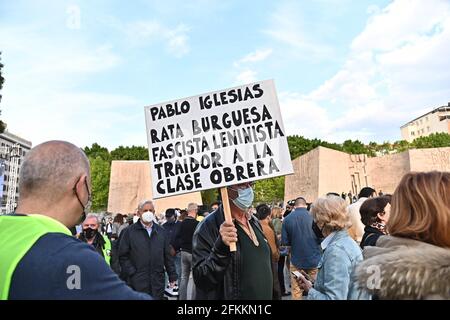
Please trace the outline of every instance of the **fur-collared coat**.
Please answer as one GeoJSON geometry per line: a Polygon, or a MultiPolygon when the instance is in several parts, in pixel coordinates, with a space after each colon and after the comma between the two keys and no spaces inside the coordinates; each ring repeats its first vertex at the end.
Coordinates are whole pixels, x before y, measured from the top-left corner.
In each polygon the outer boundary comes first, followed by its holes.
{"type": "Polygon", "coordinates": [[[359,288],[375,295],[380,299],[450,299],[450,248],[445,248],[414,240],[390,236],[381,236],[377,242],[376,247],[366,247],[363,253],[364,261],[359,264],[356,270],[356,275],[359,288]]]}

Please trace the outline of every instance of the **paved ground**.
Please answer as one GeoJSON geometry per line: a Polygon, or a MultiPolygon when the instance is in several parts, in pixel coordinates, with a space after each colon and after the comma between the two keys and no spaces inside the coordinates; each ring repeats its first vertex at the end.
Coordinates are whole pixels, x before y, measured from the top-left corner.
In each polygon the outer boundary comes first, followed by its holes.
{"type": "MultiPolygon", "coordinates": [[[[188,285],[188,300],[192,300],[192,295],[193,281],[192,274],[191,276],[188,285]]],[[[282,300],[291,300],[291,295],[283,297],[282,296],[282,300]]],[[[290,287],[289,281],[285,281],[285,284],[286,288],[289,288],[288,292],[290,290],[289,285],[290,287]]],[[[177,300],[177,297],[168,297],[170,301],[171,300],[177,300]]],[[[285,273],[285,280],[286,278],[286,271],[285,273]]]]}

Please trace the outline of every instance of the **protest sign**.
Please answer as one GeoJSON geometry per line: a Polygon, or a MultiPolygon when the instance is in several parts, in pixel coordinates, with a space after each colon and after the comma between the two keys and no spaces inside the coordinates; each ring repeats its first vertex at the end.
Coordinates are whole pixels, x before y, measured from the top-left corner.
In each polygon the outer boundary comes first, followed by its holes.
{"type": "Polygon", "coordinates": [[[180,194],[222,187],[252,181],[290,174],[293,172],[286,136],[273,80],[267,80],[246,85],[185,98],[145,107],[145,113],[151,170],[153,193],[154,199],[180,194]]]}

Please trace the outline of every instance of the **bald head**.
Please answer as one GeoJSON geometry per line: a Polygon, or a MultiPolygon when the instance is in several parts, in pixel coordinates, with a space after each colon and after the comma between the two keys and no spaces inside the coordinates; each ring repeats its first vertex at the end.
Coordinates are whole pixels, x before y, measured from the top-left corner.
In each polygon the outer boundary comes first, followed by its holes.
{"type": "Polygon", "coordinates": [[[307,203],[305,199],[302,197],[298,197],[295,201],[294,207],[295,206],[297,208],[305,208],[307,207],[307,203]]]}
{"type": "Polygon", "coordinates": [[[26,156],[20,171],[20,180],[19,191],[21,199],[28,199],[37,198],[43,202],[53,202],[58,201],[68,193],[71,192],[75,184],[82,175],[90,176],[89,162],[86,156],[82,150],[73,144],[63,141],[48,141],[33,148],[26,156]]]}

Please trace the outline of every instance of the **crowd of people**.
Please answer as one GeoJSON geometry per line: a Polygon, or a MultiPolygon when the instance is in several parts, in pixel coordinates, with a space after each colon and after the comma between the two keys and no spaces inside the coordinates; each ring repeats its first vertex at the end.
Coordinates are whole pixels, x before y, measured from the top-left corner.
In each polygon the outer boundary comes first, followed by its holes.
{"type": "MultiPolygon", "coordinates": [[[[95,214],[88,214],[83,223],[71,228],[72,234],[81,241],[90,244],[102,256],[114,272],[134,290],[150,294],[153,298],[161,300],[174,297],[184,300],[188,300],[188,283],[192,273],[192,242],[193,234],[199,222],[203,220],[210,212],[204,211],[199,214],[199,206],[195,203],[189,203],[186,209],[172,208],[167,209],[164,214],[158,216],[155,212],[155,206],[151,200],[143,200],[133,214],[124,215],[120,213],[101,218],[95,214]]],[[[211,205],[211,212],[215,211],[220,204],[216,202],[211,205]]],[[[191,280],[192,291],[189,295],[189,299],[193,297],[195,288],[191,280]]]]}
{"type": "Polygon", "coordinates": [[[0,299],[166,299],[171,296],[183,300],[193,299],[212,300],[279,300],[289,296],[294,300],[400,299],[450,299],[450,172],[412,172],[405,175],[391,196],[366,186],[359,191],[357,198],[349,194],[331,192],[310,203],[301,195],[283,206],[254,203],[254,183],[248,182],[227,187],[230,208],[232,221],[226,220],[222,203],[214,203],[206,213],[199,216],[199,204],[189,202],[184,209],[168,208],[163,216],[156,214],[155,204],[149,199],[142,199],[135,213],[129,215],[117,214],[101,218],[97,215],[88,213],[92,196],[89,163],[83,151],[68,142],[50,141],[37,146],[28,153],[21,170],[19,204],[15,212],[0,217],[0,299]],[[236,251],[229,250],[232,243],[236,243],[236,251]]]}

